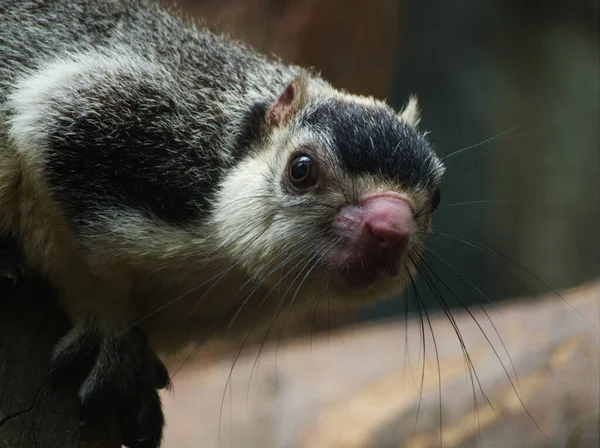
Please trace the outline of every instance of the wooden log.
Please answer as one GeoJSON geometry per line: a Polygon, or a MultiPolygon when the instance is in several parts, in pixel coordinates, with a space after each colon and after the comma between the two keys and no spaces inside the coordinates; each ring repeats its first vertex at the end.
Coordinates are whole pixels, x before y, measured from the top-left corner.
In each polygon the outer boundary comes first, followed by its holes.
{"type": "Polygon", "coordinates": [[[53,298],[53,294],[40,282],[28,278],[13,289],[4,282],[0,285],[0,448],[119,448],[119,435],[112,422],[108,421],[95,428],[79,426],[78,406],[75,390],[53,392],[48,377],[52,347],[56,341],[69,327],[67,320],[53,298]]]}
{"type": "Polygon", "coordinates": [[[594,282],[563,294],[565,300],[553,295],[544,298],[522,299],[486,307],[486,311],[501,336],[501,340],[482,309],[476,307],[471,310],[475,320],[466,312],[453,312],[476,373],[470,375],[454,330],[443,314],[431,317],[431,325],[435,334],[439,364],[429,326],[425,322],[426,362],[422,357],[422,329],[419,320],[400,321],[364,326],[288,343],[272,344],[264,349],[256,366],[257,350],[248,351],[237,362],[232,372],[231,356],[205,366],[191,365],[174,377],[174,395],[164,395],[167,420],[166,448],[186,448],[223,446],[277,448],[440,447],[440,433],[444,447],[520,447],[585,448],[599,445],[600,371],[600,283],[594,282]]]}

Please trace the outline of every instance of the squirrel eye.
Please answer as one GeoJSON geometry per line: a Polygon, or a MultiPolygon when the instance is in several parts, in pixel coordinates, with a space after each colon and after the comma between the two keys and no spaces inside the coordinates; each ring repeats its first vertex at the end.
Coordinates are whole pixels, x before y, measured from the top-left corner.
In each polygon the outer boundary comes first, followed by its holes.
{"type": "Polygon", "coordinates": [[[434,211],[439,207],[441,200],[441,195],[439,187],[435,190],[432,200],[431,205],[432,211],[434,211]]]}
{"type": "Polygon", "coordinates": [[[303,190],[315,185],[317,178],[316,167],[311,158],[305,155],[295,156],[290,162],[288,169],[288,175],[290,183],[297,189],[303,190]]]}

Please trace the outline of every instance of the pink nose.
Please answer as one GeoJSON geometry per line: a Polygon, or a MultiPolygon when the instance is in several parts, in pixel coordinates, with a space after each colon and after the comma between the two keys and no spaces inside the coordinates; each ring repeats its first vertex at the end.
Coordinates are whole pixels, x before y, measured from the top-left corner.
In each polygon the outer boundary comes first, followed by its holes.
{"type": "Polygon", "coordinates": [[[349,206],[342,210],[340,215],[339,226],[347,241],[345,251],[347,261],[367,269],[383,270],[389,275],[396,275],[397,271],[396,265],[400,256],[409,244],[414,225],[413,208],[409,201],[397,193],[387,192],[364,196],[358,206],[349,206]]]}
{"type": "Polygon", "coordinates": [[[412,208],[409,202],[403,198],[390,193],[375,195],[366,197],[362,202],[364,231],[370,232],[384,248],[394,246],[399,250],[405,248],[409,241],[413,230],[413,213],[412,208]]]}

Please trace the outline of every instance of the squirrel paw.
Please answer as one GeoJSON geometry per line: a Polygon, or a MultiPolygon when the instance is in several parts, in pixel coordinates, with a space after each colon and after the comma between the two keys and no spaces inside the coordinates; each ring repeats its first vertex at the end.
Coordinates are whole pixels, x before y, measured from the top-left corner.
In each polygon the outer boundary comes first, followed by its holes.
{"type": "Polygon", "coordinates": [[[92,424],[108,414],[116,413],[122,434],[122,443],[128,448],[158,448],[161,444],[164,422],[164,418],[158,389],[170,387],[169,375],[166,368],[149,346],[145,335],[139,328],[133,328],[120,335],[110,335],[95,327],[83,329],[75,327],[57,344],[53,357],[51,376],[55,387],[78,385],[81,405],[82,424],[92,424]]]}
{"type": "Polygon", "coordinates": [[[14,239],[8,236],[2,235],[0,237],[0,278],[5,278],[10,280],[15,287],[24,275],[24,271],[21,262],[21,258],[18,249],[17,244],[14,239]]]}

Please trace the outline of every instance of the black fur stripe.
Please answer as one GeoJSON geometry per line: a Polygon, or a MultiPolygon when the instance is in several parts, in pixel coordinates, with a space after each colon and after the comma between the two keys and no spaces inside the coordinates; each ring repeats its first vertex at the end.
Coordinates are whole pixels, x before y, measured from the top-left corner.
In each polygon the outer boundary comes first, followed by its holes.
{"type": "Polygon", "coordinates": [[[431,157],[432,151],[425,137],[400,120],[393,112],[384,108],[372,107],[333,99],[324,103],[303,117],[303,124],[323,129],[333,137],[335,148],[342,163],[349,173],[354,174],[369,173],[395,181],[408,188],[419,186],[430,189],[436,182],[436,164],[431,157]]]}

